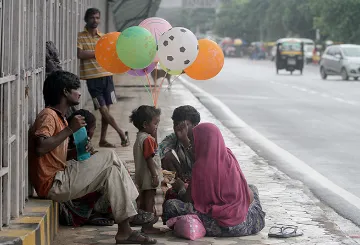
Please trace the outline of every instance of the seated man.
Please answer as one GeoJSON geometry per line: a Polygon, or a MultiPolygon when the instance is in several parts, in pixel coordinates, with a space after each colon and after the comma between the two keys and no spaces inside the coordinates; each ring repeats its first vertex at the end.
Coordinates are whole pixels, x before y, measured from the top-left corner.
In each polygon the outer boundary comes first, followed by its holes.
{"type": "MultiPolygon", "coordinates": [[[[191,172],[193,161],[188,152],[178,139],[174,132],[166,137],[159,145],[159,150],[160,156],[162,160],[162,167],[163,169],[176,172],[176,176],[186,183],[191,179],[191,172]]],[[[174,130],[182,122],[186,122],[190,132],[193,127],[199,124],[200,120],[200,113],[193,107],[189,105],[184,105],[186,106],[181,106],[175,109],[173,113],[172,118],[174,126],[174,130]]]]}
{"type": "MultiPolygon", "coordinates": [[[[77,115],[68,124],[64,116],[70,106],[78,105],[81,94],[78,90],[80,86],[80,79],[75,75],[65,71],[55,71],[45,79],[43,92],[46,108],[39,113],[30,131],[29,144],[29,171],[31,183],[40,197],[63,202],[79,198],[96,191],[101,191],[106,194],[111,206],[115,222],[118,226],[118,231],[115,237],[116,243],[121,244],[134,243],[153,244],[157,241],[132,230],[129,224],[129,218],[137,214],[134,204],[138,194],[136,188],[122,162],[114,151],[99,151],[86,160],[81,162],[74,160],[67,161],[68,137],[85,125],[84,117],[77,115]]],[[[92,146],[88,143],[87,150],[93,152],[92,146]]]]}

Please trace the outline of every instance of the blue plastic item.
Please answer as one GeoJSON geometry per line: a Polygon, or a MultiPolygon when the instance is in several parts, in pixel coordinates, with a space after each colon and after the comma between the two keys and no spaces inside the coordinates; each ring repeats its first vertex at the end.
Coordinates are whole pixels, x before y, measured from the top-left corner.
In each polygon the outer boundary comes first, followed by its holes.
{"type": "Polygon", "coordinates": [[[83,127],[81,128],[73,134],[75,146],[76,146],[77,153],[77,157],[78,161],[83,161],[88,159],[89,157],[90,159],[90,153],[86,151],[86,146],[88,142],[88,138],[86,129],[87,128],[83,127]]]}

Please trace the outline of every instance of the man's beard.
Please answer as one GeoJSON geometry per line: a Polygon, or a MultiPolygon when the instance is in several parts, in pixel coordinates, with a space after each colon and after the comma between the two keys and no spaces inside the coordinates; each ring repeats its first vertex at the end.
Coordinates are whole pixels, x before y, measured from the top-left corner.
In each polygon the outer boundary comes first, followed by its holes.
{"type": "Polygon", "coordinates": [[[99,25],[95,23],[93,24],[89,24],[88,27],[90,27],[92,29],[96,29],[98,26],[99,25]]]}

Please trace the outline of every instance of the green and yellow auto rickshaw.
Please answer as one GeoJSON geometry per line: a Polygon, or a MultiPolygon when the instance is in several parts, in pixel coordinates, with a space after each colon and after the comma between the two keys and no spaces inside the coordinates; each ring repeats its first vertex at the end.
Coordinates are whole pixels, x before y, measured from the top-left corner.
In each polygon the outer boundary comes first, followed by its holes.
{"type": "Polygon", "coordinates": [[[276,42],[277,49],[276,47],[276,71],[278,75],[279,70],[284,70],[289,71],[292,75],[295,70],[299,70],[301,75],[303,73],[304,63],[304,43],[300,39],[290,38],[286,38],[280,39],[276,42]]]}

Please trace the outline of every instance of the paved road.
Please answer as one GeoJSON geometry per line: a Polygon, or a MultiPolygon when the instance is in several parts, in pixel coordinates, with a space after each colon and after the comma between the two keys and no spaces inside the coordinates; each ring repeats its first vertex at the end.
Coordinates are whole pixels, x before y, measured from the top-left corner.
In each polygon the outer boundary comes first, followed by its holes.
{"type": "Polygon", "coordinates": [[[221,73],[215,78],[209,81],[193,83],[218,98],[224,103],[239,117],[257,131],[278,145],[306,163],[339,186],[360,198],[360,167],[359,163],[360,155],[360,82],[351,81],[345,82],[338,77],[331,77],[324,81],[320,78],[317,67],[311,66],[306,67],[303,77],[297,74],[291,75],[284,71],[276,76],[274,63],[267,61],[251,61],[243,59],[227,59],[221,73]]]}

